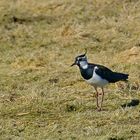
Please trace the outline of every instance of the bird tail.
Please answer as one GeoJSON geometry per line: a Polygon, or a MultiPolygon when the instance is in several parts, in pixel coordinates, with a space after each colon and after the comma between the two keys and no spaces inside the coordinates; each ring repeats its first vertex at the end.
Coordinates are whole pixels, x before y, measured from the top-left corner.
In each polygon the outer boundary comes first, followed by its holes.
{"type": "Polygon", "coordinates": [[[116,72],[114,72],[114,76],[113,76],[115,80],[114,81],[114,82],[121,81],[128,81],[128,78],[129,74],[120,73],[116,72]]]}

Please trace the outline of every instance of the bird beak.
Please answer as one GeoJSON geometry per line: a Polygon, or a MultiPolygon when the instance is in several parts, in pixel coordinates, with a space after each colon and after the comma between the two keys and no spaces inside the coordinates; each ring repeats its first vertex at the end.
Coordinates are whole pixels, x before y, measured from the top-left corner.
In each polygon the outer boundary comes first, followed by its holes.
{"type": "Polygon", "coordinates": [[[75,63],[77,62],[74,62],[71,66],[71,67],[77,64],[75,63]]]}

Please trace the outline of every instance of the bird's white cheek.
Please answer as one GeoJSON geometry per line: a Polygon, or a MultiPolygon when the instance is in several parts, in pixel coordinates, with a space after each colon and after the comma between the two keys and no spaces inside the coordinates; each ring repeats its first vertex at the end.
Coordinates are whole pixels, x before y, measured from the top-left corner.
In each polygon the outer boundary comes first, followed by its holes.
{"type": "Polygon", "coordinates": [[[80,62],[80,65],[83,69],[87,69],[88,68],[88,64],[85,62],[80,62]]]}

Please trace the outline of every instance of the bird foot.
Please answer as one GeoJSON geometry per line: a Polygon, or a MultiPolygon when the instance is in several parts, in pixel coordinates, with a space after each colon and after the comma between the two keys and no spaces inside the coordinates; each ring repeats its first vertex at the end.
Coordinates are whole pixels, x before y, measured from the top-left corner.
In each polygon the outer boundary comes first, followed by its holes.
{"type": "Polygon", "coordinates": [[[102,111],[102,108],[101,107],[97,107],[97,111],[102,111]]]}

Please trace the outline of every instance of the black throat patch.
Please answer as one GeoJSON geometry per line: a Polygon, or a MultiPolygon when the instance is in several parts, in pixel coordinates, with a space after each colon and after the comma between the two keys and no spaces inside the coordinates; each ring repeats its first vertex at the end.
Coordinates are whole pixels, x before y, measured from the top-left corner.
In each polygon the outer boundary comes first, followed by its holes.
{"type": "Polygon", "coordinates": [[[93,74],[93,70],[95,69],[88,67],[87,69],[83,69],[80,67],[79,66],[81,74],[83,78],[87,80],[91,78],[92,78],[93,74]]]}

